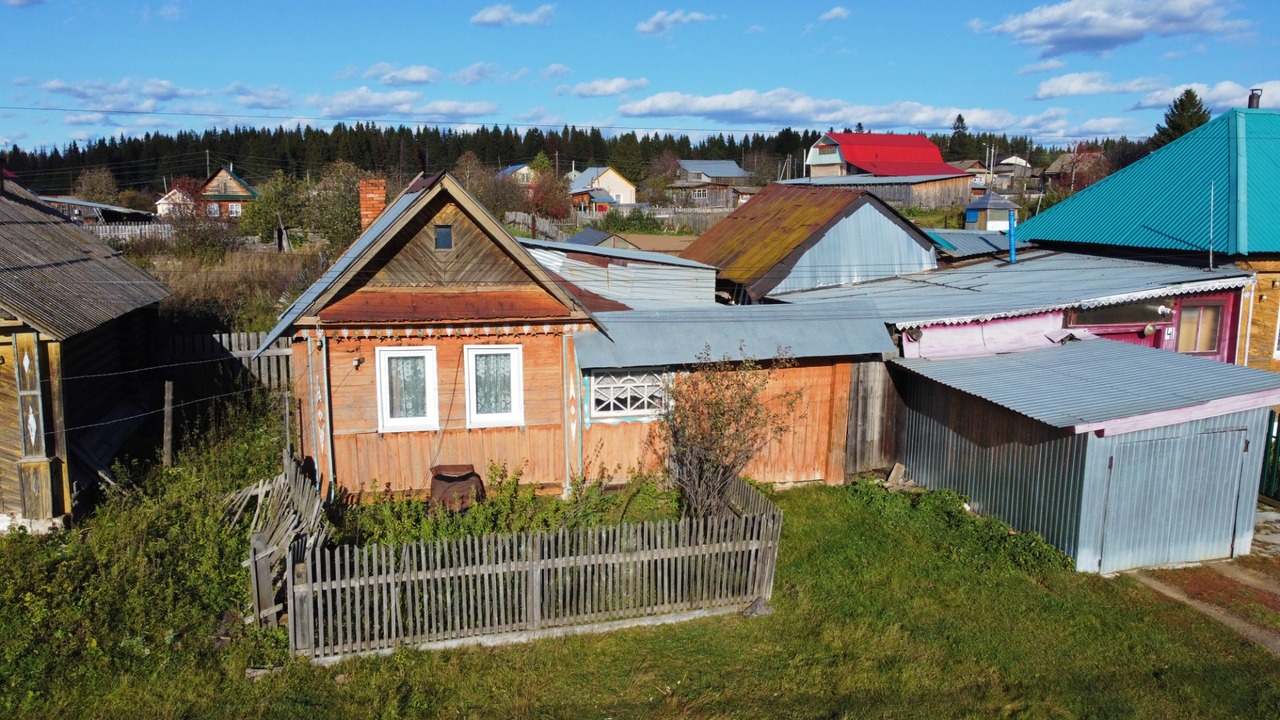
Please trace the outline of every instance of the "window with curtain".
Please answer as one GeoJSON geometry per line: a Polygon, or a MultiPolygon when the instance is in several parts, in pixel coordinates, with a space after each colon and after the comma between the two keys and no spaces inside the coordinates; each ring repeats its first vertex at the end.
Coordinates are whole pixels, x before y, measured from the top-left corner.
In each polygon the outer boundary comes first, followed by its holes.
{"type": "Polygon", "coordinates": [[[470,346],[465,349],[468,400],[467,415],[468,427],[489,427],[518,426],[524,424],[522,350],[520,346],[470,346]]]}
{"type": "Polygon", "coordinates": [[[378,416],[379,432],[386,432],[439,429],[435,348],[377,348],[375,352],[378,400],[378,416]]]}
{"type": "Polygon", "coordinates": [[[1178,351],[1186,353],[1216,353],[1218,349],[1219,328],[1223,309],[1223,305],[1204,305],[1190,306],[1183,304],[1179,321],[1178,351]]]}

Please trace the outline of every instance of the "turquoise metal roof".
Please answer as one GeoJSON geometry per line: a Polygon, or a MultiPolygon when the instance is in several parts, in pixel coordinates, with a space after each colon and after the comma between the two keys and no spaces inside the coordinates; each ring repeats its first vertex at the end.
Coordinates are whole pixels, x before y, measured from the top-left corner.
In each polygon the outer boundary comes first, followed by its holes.
{"type": "Polygon", "coordinates": [[[1100,181],[1021,224],[1016,232],[1021,241],[1086,243],[1122,247],[1208,252],[1212,230],[1214,251],[1234,255],[1280,252],[1280,110],[1233,109],[1129,166],[1100,181]]]}

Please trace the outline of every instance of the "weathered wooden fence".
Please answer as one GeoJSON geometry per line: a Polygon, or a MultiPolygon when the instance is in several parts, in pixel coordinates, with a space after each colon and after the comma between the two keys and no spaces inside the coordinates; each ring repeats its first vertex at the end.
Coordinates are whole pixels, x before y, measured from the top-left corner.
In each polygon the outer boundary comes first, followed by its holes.
{"type": "Polygon", "coordinates": [[[268,334],[264,332],[154,336],[152,353],[162,363],[171,366],[172,374],[182,379],[200,382],[220,371],[236,374],[247,373],[268,389],[288,389],[290,385],[290,356],[291,338],[279,337],[271,346],[255,359],[254,354],[268,334]]]}
{"type": "Polygon", "coordinates": [[[733,611],[770,598],[782,520],[781,511],[749,485],[739,482],[731,492],[732,513],[721,517],[567,529],[555,532],[519,533],[389,546],[327,547],[299,536],[290,551],[291,572],[286,573],[290,644],[294,654],[329,663],[352,655],[391,651],[397,646],[442,647],[470,642],[507,642],[570,632],[591,632],[645,622],[681,619],[716,612],[733,611]]]}
{"type": "Polygon", "coordinates": [[[229,497],[227,515],[231,525],[235,524],[252,503],[254,515],[250,523],[250,555],[241,565],[248,567],[252,600],[252,614],[244,619],[246,624],[257,623],[265,627],[275,625],[278,614],[283,609],[278,590],[285,584],[283,560],[292,543],[301,537],[303,542],[319,544],[324,542],[323,503],[320,495],[295,458],[286,450],[284,456],[284,472],[270,480],[264,480],[229,497]]]}
{"type": "Polygon", "coordinates": [[[81,226],[103,240],[112,239],[126,243],[130,241],[141,239],[159,239],[170,240],[174,234],[173,224],[165,223],[129,223],[105,223],[85,224],[81,226]]]}
{"type": "Polygon", "coordinates": [[[1272,504],[1280,503],[1280,418],[1275,411],[1271,412],[1264,452],[1262,475],[1260,482],[1259,493],[1264,500],[1270,500],[1272,504]]]}
{"type": "MultiPolygon", "coordinates": [[[[564,242],[568,237],[556,223],[546,218],[538,217],[535,225],[537,233],[531,233],[536,239],[540,239],[558,242],[564,242]]],[[[531,228],[532,217],[528,213],[508,211],[503,218],[505,223],[524,229],[528,233],[531,228]]]]}

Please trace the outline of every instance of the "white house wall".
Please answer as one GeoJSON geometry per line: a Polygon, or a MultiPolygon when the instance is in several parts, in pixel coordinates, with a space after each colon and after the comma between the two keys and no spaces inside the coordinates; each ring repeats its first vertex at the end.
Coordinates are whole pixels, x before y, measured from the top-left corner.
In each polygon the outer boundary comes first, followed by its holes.
{"type": "Polygon", "coordinates": [[[567,258],[563,253],[541,249],[530,248],[530,252],[541,265],[577,286],[605,297],[625,304],[634,309],[653,309],[678,305],[715,304],[715,270],[655,264],[651,265],[639,263],[603,267],[567,258]]]}
{"type": "Polygon", "coordinates": [[[839,221],[801,257],[787,278],[771,291],[770,295],[862,282],[936,268],[936,255],[932,247],[924,248],[904,230],[873,206],[865,205],[849,216],[839,221]]]}

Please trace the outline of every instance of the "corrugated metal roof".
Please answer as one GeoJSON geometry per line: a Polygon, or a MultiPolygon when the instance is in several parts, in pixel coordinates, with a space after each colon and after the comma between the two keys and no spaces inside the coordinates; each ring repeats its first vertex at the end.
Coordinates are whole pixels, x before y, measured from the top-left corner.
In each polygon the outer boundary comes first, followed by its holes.
{"type": "Polygon", "coordinates": [[[50,337],[61,340],[89,330],[138,308],[157,302],[171,294],[163,285],[93,236],[85,232],[16,183],[6,183],[0,202],[0,307],[50,337]]]}
{"type": "Polygon", "coordinates": [[[869,304],[842,304],[834,305],[803,305],[711,306],[665,310],[599,313],[596,318],[607,328],[608,336],[594,331],[575,336],[580,368],[615,368],[681,365],[697,362],[699,354],[709,347],[712,359],[777,358],[783,348],[794,358],[886,355],[896,351],[883,324],[871,318],[873,311],[869,304]]]}
{"type": "MultiPolygon", "coordinates": [[[[587,254],[639,262],[669,265],[715,271],[715,266],[663,253],[607,247],[603,246],[574,244],[571,237],[570,242],[563,243],[519,237],[519,242],[526,247],[546,249],[561,252],[587,254]]],[[[613,236],[614,234],[596,230],[604,235],[601,239],[613,236]]]]}
{"type": "MultiPolygon", "coordinates": [[[[1007,235],[999,231],[930,228],[923,228],[925,232],[930,238],[941,253],[955,259],[986,255],[1001,252],[1008,252],[1009,244],[1007,235]]],[[[1033,246],[1015,234],[1017,250],[1033,246]]]]}
{"type": "Polygon", "coordinates": [[[40,200],[47,203],[55,203],[79,207],[85,207],[100,210],[105,210],[125,214],[132,214],[150,216],[155,214],[148,211],[139,210],[132,208],[88,201],[73,197],[67,196],[39,196],[40,200]]]}
{"type": "Polygon", "coordinates": [[[701,173],[709,177],[726,177],[733,178],[738,177],[743,178],[750,177],[750,173],[743,170],[735,161],[729,160],[679,160],[680,166],[689,173],[701,173]]]}
{"type": "Polygon", "coordinates": [[[570,187],[570,192],[573,193],[583,192],[589,189],[597,178],[609,170],[608,166],[596,166],[586,168],[575,176],[570,187]]]}
{"type": "Polygon", "coordinates": [[[967,173],[944,162],[939,148],[923,135],[909,134],[903,135],[871,133],[828,133],[816,144],[823,144],[827,138],[839,147],[840,156],[844,162],[876,175],[898,176],[917,175],[967,175],[967,173]]]}
{"type": "Polygon", "coordinates": [[[911,185],[932,182],[953,180],[960,175],[952,174],[937,174],[909,175],[885,177],[868,174],[798,178],[780,181],[780,184],[789,185],[838,186],[901,185],[911,185]]]}
{"type": "Polygon", "coordinates": [[[1104,340],[1071,341],[1062,346],[993,356],[940,360],[895,358],[891,362],[940,383],[987,400],[1054,427],[1082,430],[1100,429],[1088,426],[1171,410],[1189,410],[1183,420],[1198,419],[1265,406],[1280,401],[1280,375],[1179,353],[1104,340]],[[1238,400],[1227,410],[1206,404],[1229,399],[1238,400]]]}
{"type": "MultiPolygon", "coordinates": [[[[586,227],[566,240],[567,244],[594,246],[613,236],[615,234],[606,231],[591,227],[586,227]]],[[[525,238],[519,238],[523,243],[525,238]]]]}
{"type": "Polygon", "coordinates": [[[1209,249],[1211,184],[1213,189],[1213,242],[1215,251],[1235,255],[1280,252],[1280,141],[1280,110],[1233,109],[1129,166],[1122,169],[1024,222],[1018,229],[1019,236],[1032,240],[1204,252],[1209,249]]]}
{"type": "Polygon", "coordinates": [[[884,321],[905,328],[937,324],[953,324],[1035,314],[1074,307],[1096,307],[1153,298],[1242,287],[1253,281],[1250,272],[1222,266],[1212,271],[1185,266],[1079,254],[1033,251],[1020,255],[1016,264],[992,259],[961,267],[946,268],[842,287],[791,293],[779,297],[788,302],[822,302],[840,298],[872,299],[884,321]]]}
{"type": "Polygon", "coordinates": [[[1019,209],[1019,206],[1004,196],[989,190],[978,198],[967,205],[965,210],[972,209],[1019,209]]]}

